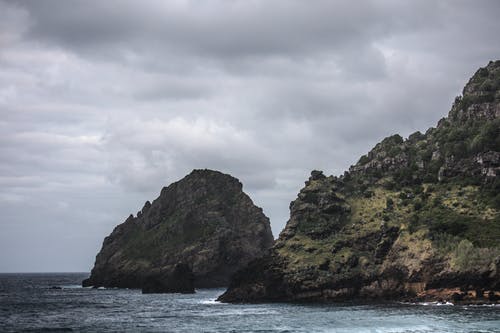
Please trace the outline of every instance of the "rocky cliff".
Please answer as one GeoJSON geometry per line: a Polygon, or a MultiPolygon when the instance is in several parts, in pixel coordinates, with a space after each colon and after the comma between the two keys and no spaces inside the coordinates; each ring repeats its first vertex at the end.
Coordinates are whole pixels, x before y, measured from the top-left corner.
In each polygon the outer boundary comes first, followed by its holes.
{"type": "MultiPolygon", "coordinates": [[[[90,278],[83,282],[83,286],[94,286],[140,288],[146,286],[144,291],[149,292],[156,289],[171,291],[176,288],[165,285],[166,281],[175,280],[172,276],[185,276],[187,281],[192,273],[195,287],[212,287],[227,286],[230,276],[238,269],[248,264],[251,260],[261,256],[272,246],[273,242],[269,221],[260,208],[255,206],[249,197],[242,190],[242,184],[235,178],[217,171],[205,170],[195,170],[181,180],[163,188],[159,197],[151,203],[147,202],[134,218],[131,214],[125,222],[117,226],[109,236],[104,239],[102,249],[98,254],[90,278]]],[[[189,291],[193,287],[188,283],[179,287],[181,291],[189,291]]]]}
{"type": "Polygon", "coordinates": [[[353,299],[392,299],[429,300],[448,299],[454,301],[478,302],[498,300],[500,288],[500,119],[500,61],[495,61],[478,70],[465,87],[461,97],[457,97],[448,116],[424,134],[417,132],[405,140],[399,135],[388,137],[378,144],[344,175],[326,177],[321,171],[314,171],[295,201],[290,204],[290,219],[269,255],[253,262],[235,275],[227,292],[220,297],[221,301],[232,302],[348,300],[353,299]]]}

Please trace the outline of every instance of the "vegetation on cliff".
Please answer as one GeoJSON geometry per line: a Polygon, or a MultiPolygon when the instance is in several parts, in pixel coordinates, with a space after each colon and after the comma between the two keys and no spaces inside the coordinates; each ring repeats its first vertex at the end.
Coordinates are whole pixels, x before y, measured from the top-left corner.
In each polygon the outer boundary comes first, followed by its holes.
{"type": "Polygon", "coordinates": [[[220,299],[231,302],[322,300],[401,298],[427,299],[449,297],[458,300],[487,297],[494,301],[500,294],[500,144],[500,61],[494,61],[477,71],[464,88],[462,96],[456,98],[448,117],[441,119],[436,128],[431,128],[424,133],[416,132],[405,140],[399,135],[390,136],[378,144],[341,177],[325,176],[320,171],[314,171],[295,201],[292,202],[290,219],[270,254],[236,274],[229,289],[220,299]]]}

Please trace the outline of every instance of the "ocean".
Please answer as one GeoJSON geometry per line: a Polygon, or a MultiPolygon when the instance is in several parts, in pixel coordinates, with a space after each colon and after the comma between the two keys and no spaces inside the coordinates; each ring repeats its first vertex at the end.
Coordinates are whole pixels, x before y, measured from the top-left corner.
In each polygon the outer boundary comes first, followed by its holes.
{"type": "Polygon", "coordinates": [[[82,288],[79,283],[89,275],[85,273],[42,273],[36,274],[0,274],[0,332],[340,332],[416,332],[420,333],[429,332],[500,332],[500,306],[461,306],[426,304],[403,304],[399,303],[375,304],[223,304],[215,301],[216,297],[222,293],[224,289],[202,289],[193,294],[141,294],[140,290],[82,288]]]}

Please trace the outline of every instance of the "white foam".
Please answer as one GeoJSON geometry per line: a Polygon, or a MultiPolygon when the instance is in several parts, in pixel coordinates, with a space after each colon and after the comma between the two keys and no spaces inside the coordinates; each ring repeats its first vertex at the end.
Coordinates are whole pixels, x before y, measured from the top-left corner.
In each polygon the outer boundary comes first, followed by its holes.
{"type": "Polygon", "coordinates": [[[203,300],[200,301],[199,304],[214,305],[225,305],[228,303],[223,303],[219,301],[217,301],[214,297],[213,299],[209,299],[203,300]]]}
{"type": "Polygon", "coordinates": [[[84,288],[80,285],[61,285],[60,287],[63,289],[79,289],[84,288]]]}
{"type": "Polygon", "coordinates": [[[493,303],[491,304],[470,304],[465,307],[500,307],[500,303],[493,304],[493,303]]]}
{"type": "Polygon", "coordinates": [[[447,302],[427,302],[415,303],[419,305],[430,306],[454,306],[454,304],[450,302],[446,301],[447,302]]]}
{"type": "Polygon", "coordinates": [[[279,314],[279,312],[267,309],[249,308],[251,309],[243,308],[241,309],[226,309],[219,311],[215,311],[211,312],[207,311],[202,311],[198,313],[199,316],[204,317],[209,317],[238,316],[261,315],[275,315],[279,314]]]}

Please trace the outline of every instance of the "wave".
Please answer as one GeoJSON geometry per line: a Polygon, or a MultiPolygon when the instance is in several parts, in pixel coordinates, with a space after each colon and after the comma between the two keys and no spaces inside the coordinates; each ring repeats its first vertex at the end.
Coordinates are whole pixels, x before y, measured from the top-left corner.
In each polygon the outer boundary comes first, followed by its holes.
{"type": "Polygon", "coordinates": [[[199,304],[210,305],[227,305],[227,303],[223,303],[219,301],[215,300],[217,299],[215,298],[211,299],[205,299],[198,302],[199,304]]]}
{"type": "Polygon", "coordinates": [[[435,302],[397,302],[400,304],[407,305],[411,305],[430,306],[455,306],[455,304],[451,302],[447,301],[443,302],[433,301],[435,302]]]}
{"type": "Polygon", "coordinates": [[[80,285],[74,284],[70,285],[61,285],[60,287],[63,289],[80,289],[85,288],[80,285]]]}

